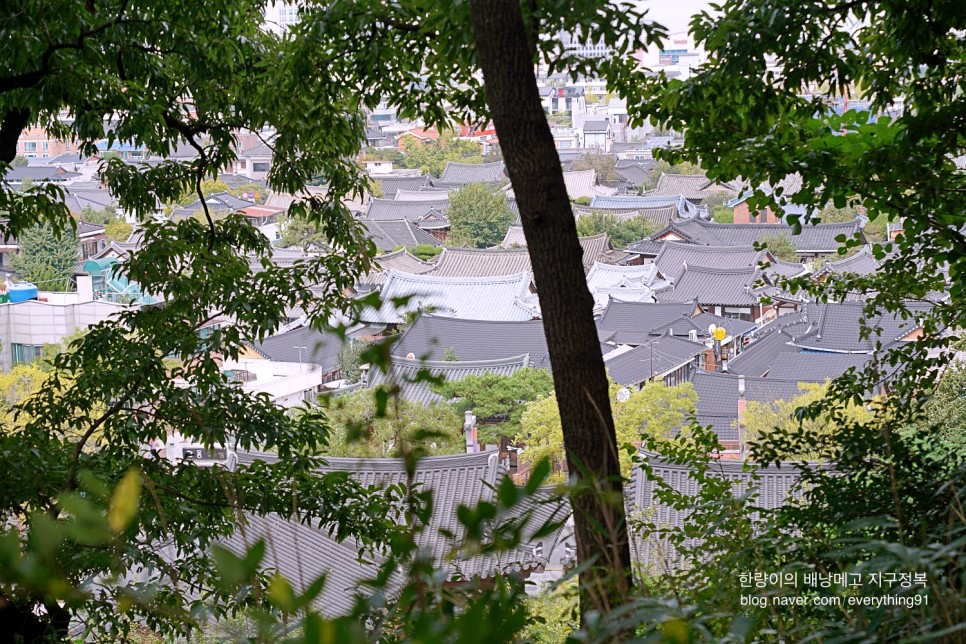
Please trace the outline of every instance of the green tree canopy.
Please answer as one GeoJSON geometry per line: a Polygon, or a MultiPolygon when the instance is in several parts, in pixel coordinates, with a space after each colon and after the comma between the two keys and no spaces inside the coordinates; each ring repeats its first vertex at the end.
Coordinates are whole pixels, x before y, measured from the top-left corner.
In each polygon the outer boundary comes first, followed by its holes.
{"type": "Polygon", "coordinates": [[[640,240],[656,232],[658,228],[653,222],[642,217],[626,218],[620,217],[611,213],[599,212],[594,212],[590,214],[580,216],[577,221],[577,231],[580,236],[590,236],[606,232],[610,238],[615,248],[623,248],[630,243],[640,240]]]}
{"type": "Polygon", "coordinates": [[[463,418],[447,403],[422,404],[396,399],[391,399],[384,415],[378,413],[377,393],[369,388],[348,394],[322,399],[330,426],[330,437],[322,453],[333,456],[378,457],[402,456],[413,451],[426,455],[456,454],[466,451],[462,436],[463,418]]]}
{"type": "Polygon", "coordinates": [[[464,163],[482,163],[482,145],[475,141],[457,138],[452,131],[444,131],[438,138],[422,141],[413,137],[404,137],[400,145],[405,154],[401,164],[407,168],[422,169],[424,173],[437,177],[441,175],[448,161],[464,163]]]}
{"type": "Polygon", "coordinates": [[[446,381],[437,388],[438,393],[449,399],[455,398],[454,407],[461,413],[469,410],[473,411],[479,421],[490,419],[506,424],[497,429],[500,435],[513,436],[517,434],[519,420],[527,403],[541,397],[547,396],[553,389],[552,376],[544,369],[528,368],[520,370],[509,376],[490,374],[471,376],[455,381],[446,381]]]}
{"type": "Polygon", "coordinates": [[[502,241],[514,219],[514,215],[507,204],[505,195],[497,189],[486,184],[472,183],[464,186],[450,195],[450,206],[446,213],[451,225],[450,234],[455,244],[464,244],[478,248],[494,247],[502,241]]]}
{"type": "Polygon", "coordinates": [[[798,251],[793,241],[785,233],[778,235],[767,235],[762,237],[759,242],[762,247],[766,247],[776,258],[786,261],[793,262],[797,262],[798,251]]]}
{"type": "MultiPolygon", "coordinates": [[[[610,393],[614,402],[614,419],[619,445],[639,444],[643,433],[658,439],[667,439],[678,429],[687,424],[686,420],[696,412],[697,394],[690,383],[669,387],[661,381],[650,382],[640,390],[631,390],[628,400],[621,402],[617,401],[617,393],[623,387],[611,381],[610,393]]],[[[528,404],[521,417],[518,441],[526,445],[519,458],[526,464],[531,465],[543,459],[551,460],[556,480],[564,480],[567,474],[564,460],[563,439],[558,408],[555,399],[555,393],[528,404]]],[[[631,456],[622,449],[620,456],[623,476],[629,477],[632,463],[631,456]]]]}
{"type": "Polygon", "coordinates": [[[613,155],[604,155],[600,153],[589,153],[581,156],[574,160],[571,168],[578,171],[583,170],[594,170],[598,183],[605,183],[618,181],[621,177],[616,170],[617,157],[613,155]]]}
{"type": "Polygon", "coordinates": [[[60,291],[73,291],[73,276],[75,267],[79,261],[79,248],[76,236],[71,231],[57,237],[50,226],[40,225],[24,231],[19,237],[19,252],[10,259],[10,267],[24,279],[37,285],[41,290],[60,291]]]}

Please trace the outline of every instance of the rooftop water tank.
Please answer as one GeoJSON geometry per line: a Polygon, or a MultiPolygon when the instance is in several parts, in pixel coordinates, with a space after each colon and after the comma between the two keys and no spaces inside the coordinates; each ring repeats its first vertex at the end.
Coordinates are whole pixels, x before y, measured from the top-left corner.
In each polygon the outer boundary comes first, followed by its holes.
{"type": "Polygon", "coordinates": [[[34,284],[24,282],[12,285],[9,289],[10,303],[18,303],[33,299],[37,299],[38,295],[38,288],[34,284]]]}

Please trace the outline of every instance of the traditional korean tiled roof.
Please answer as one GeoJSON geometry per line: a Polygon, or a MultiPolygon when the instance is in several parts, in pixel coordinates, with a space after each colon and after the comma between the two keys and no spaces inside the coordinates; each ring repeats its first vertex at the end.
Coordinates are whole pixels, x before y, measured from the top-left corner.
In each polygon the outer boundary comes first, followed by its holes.
{"type": "Polygon", "coordinates": [[[870,354],[837,354],[808,352],[801,352],[786,352],[781,355],[781,359],[776,361],[768,373],[768,378],[795,380],[806,382],[822,383],[829,379],[834,379],[853,367],[860,373],[873,358],[870,354]]]}
{"type": "Polygon", "coordinates": [[[421,244],[439,246],[441,242],[415,224],[405,219],[398,220],[364,220],[363,222],[367,229],[369,238],[373,241],[378,249],[383,252],[389,252],[401,246],[411,248],[421,244]]]}
{"type": "MultiPolygon", "coordinates": [[[[775,509],[801,494],[797,487],[800,476],[799,472],[791,463],[761,468],[756,472],[759,478],[755,483],[751,473],[745,471],[744,462],[722,460],[710,469],[710,473],[731,482],[733,494],[737,497],[746,494],[753,485],[758,486],[753,506],[763,509],[775,509]]],[[[682,527],[689,516],[686,511],[676,510],[660,502],[657,497],[655,485],[640,468],[634,468],[627,500],[629,518],[645,520],[650,525],[662,527],[682,527]]],[[[681,568],[684,564],[680,555],[666,537],[656,534],[645,539],[637,531],[631,530],[631,557],[644,568],[646,575],[650,571],[662,573],[681,568]]],[[[700,486],[686,466],[667,462],[658,455],[642,452],[656,476],[680,493],[696,496],[700,486]]],[[[688,545],[693,546],[698,542],[692,538],[688,545]]]]}
{"type": "Polygon", "coordinates": [[[598,195],[614,195],[617,190],[603,186],[597,184],[596,172],[592,169],[587,170],[563,172],[563,175],[569,199],[575,199],[581,197],[592,197],[598,195]]]}
{"type": "Polygon", "coordinates": [[[316,364],[322,367],[323,371],[333,370],[339,367],[339,355],[343,344],[337,336],[321,332],[310,327],[304,326],[283,333],[271,336],[253,344],[253,348],[267,359],[280,362],[303,362],[309,364],[316,364]]]}
{"type": "Polygon", "coordinates": [[[612,247],[607,233],[601,233],[596,235],[578,238],[583,251],[582,260],[585,270],[589,270],[592,265],[612,247]]]}
{"type": "Polygon", "coordinates": [[[879,268],[879,262],[873,256],[869,248],[865,247],[850,257],[834,261],[825,261],[822,267],[813,274],[813,277],[817,279],[829,274],[839,275],[845,273],[861,275],[871,275],[876,273],[879,268]]]}
{"type": "Polygon", "coordinates": [[[385,199],[393,199],[399,190],[413,191],[417,191],[422,187],[428,184],[429,177],[424,175],[416,176],[403,176],[382,175],[372,178],[373,181],[378,181],[381,187],[385,199]]]}
{"type": "Polygon", "coordinates": [[[425,361],[398,357],[394,357],[388,373],[380,371],[370,374],[368,387],[386,387],[394,385],[399,387],[399,394],[402,399],[423,404],[446,401],[443,397],[433,391],[430,382],[420,379],[420,374],[429,374],[435,379],[441,379],[445,381],[457,381],[472,375],[494,374],[508,376],[523,368],[530,366],[528,353],[501,359],[469,361],[425,361]]]}
{"type": "Polygon", "coordinates": [[[622,385],[638,385],[648,380],[689,363],[707,349],[704,344],[673,336],[662,336],[632,349],[605,360],[605,366],[611,379],[622,385]]]}
{"type": "MultiPolygon", "coordinates": [[[[866,319],[864,302],[844,302],[824,304],[809,304],[811,328],[801,336],[794,338],[793,343],[803,349],[839,353],[864,353],[871,354],[893,346],[920,328],[920,324],[914,317],[904,320],[898,315],[887,312],[880,313],[874,317],[866,319]],[[859,336],[864,321],[870,332],[866,339],[859,336]]],[[[910,303],[906,303],[912,311],[926,313],[931,307],[931,303],[910,303]]]]}
{"type": "Polygon", "coordinates": [[[263,141],[258,141],[253,145],[238,152],[239,158],[273,158],[274,153],[269,144],[263,141]]]}
{"type": "Polygon", "coordinates": [[[660,252],[653,262],[664,276],[676,281],[691,266],[701,266],[714,269],[732,269],[736,268],[752,269],[757,267],[763,256],[763,251],[757,251],[751,246],[703,246],[670,241],[664,243],[660,252]]]}
{"type": "Polygon", "coordinates": [[[755,323],[711,314],[703,312],[691,317],[683,317],[655,330],[656,334],[666,334],[683,337],[688,337],[691,332],[695,332],[698,338],[703,340],[712,337],[708,330],[711,324],[726,330],[728,336],[744,336],[758,327],[755,323]]]}
{"type": "Polygon", "coordinates": [[[595,196],[591,203],[591,208],[611,209],[616,208],[643,209],[663,207],[673,204],[677,209],[679,218],[687,219],[698,216],[699,211],[697,207],[680,195],[654,196],[624,196],[595,196]]]}
{"type": "Polygon", "coordinates": [[[670,286],[660,274],[655,265],[651,264],[636,266],[622,266],[595,262],[587,275],[588,288],[595,298],[595,309],[602,310],[612,297],[624,301],[653,301],[653,291],[670,286]]]}
{"type": "Polygon", "coordinates": [[[378,220],[392,220],[405,219],[417,223],[430,212],[443,213],[449,208],[449,200],[445,198],[428,201],[399,201],[391,199],[372,198],[365,215],[365,219],[378,220]]]}
{"type": "Polygon", "coordinates": [[[671,233],[675,233],[696,244],[729,246],[750,246],[757,242],[761,243],[771,237],[787,236],[801,254],[833,254],[841,244],[835,238],[841,235],[850,238],[862,230],[858,219],[849,222],[825,224],[803,224],[801,233],[794,236],[792,227],[785,224],[722,224],[695,219],[672,223],[669,228],[653,234],[650,239],[659,239],[671,233]]]}
{"type": "MultiPolygon", "coordinates": [[[[222,192],[206,196],[205,203],[210,213],[220,212],[233,212],[256,204],[252,201],[241,199],[227,192],[222,192]]],[[[201,200],[197,200],[186,206],[174,209],[172,216],[179,214],[185,216],[190,216],[197,212],[203,211],[201,200]]]]}
{"type": "Polygon", "coordinates": [[[412,191],[400,188],[395,192],[394,201],[439,201],[443,199],[449,199],[450,190],[436,189],[428,190],[424,187],[419,190],[412,191]]]}
{"type": "Polygon", "coordinates": [[[423,313],[410,325],[393,346],[392,353],[397,356],[414,355],[416,359],[441,360],[448,349],[452,348],[459,359],[466,361],[506,359],[528,353],[530,365],[539,368],[550,369],[549,357],[542,320],[508,321],[474,320],[444,317],[423,313]]]}
{"type": "Polygon", "coordinates": [[[383,306],[379,310],[369,309],[363,313],[362,321],[373,323],[401,323],[408,311],[429,310],[437,315],[482,320],[527,320],[538,316],[539,312],[530,305],[528,299],[531,274],[527,271],[500,277],[443,277],[436,275],[415,275],[391,270],[382,289],[383,306]],[[392,299],[408,298],[407,303],[398,308],[392,304],[392,299]]]}
{"type": "Polygon", "coordinates": [[[681,195],[690,200],[698,200],[705,199],[713,194],[725,194],[729,199],[738,195],[739,188],[729,183],[721,184],[715,183],[703,175],[687,175],[668,173],[663,173],[659,178],[655,187],[648,195],[681,195]]]}
{"type": "Polygon", "coordinates": [[[408,249],[405,248],[381,255],[375,258],[376,267],[371,272],[360,279],[360,284],[373,285],[382,285],[388,277],[390,270],[394,269],[401,272],[419,275],[430,271],[435,267],[433,263],[424,261],[411,254],[408,249]]]}
{"type": "MultiPolygon", "coordinates": [[[[431,556],[437,568],[444,571],[449,580],[493,577],[497,574],[532,570],[546,564],[550,553],[562,536],[559,530],[544,537],[533,537],[547,520],[563,521],[568,513],[568,504],[556,501],[549,490],[541,490],[512,511],[502,513],[495,519],[500,522],[531,512],[534,518],[525,527],[521,546],[502,553],[453,558],[449,556],[466,534],[456,515],[460,506],[476,507],[482,502],[495,502],[495,490],[505,474],[497,451],[423,458],[418,461],[412,483],[417,489],[432,491],[432,512],[430,524],[416,536],[417,547],[431,556]]],[[[352,541],[339,543],[328,534],[328,527],[290,521],[271,514],[268,518],[252,518],[244,531],[238,529],[224,544],[239,555],[257,538],[264,537],[266,542],[265,568],[278,570],[300,591],[322,574],[329,576],[316,607],[325,615],[333,618],[352,611],[356,592],[367,594],[358,587],[360,582],[372,577],[383,558],[380,552],[359,555],[360,548],[352,541]]],[[[411,485],[404,459],[327,458],[319,473],[344,472],[363,485],[379,488],[411,485]]],[[[261,453],[239,453],[239,461],[245,465],[256,459],[276,461],[276,455],[261,453]]],[[[398,589],[401,579],[392,579],[388,588],[390,596],[398,589]]]]}
{"type": "Polygon", "coordinates": [[[481,164],[463,163],[448,161],[439,179],[433,181],[434,185],[460,186],[470,183],[495,183],[505,181],[505,168],[502,161],[481,164]]]}
{"type": "Polygon", "coordinates": [[[649,177],[651,169],[654,167],[654,161],[646,162],[630,160],[618,161],[615,169],[618,174],[632,186],[640,186],[649,177]]]}
{"type": "Polygon", "coordinates": [[[784,315],[753,331],[750,335],[754,340],[742,353],[729,361],[728,369],[731,373],[757,377],[763,377],[788,354],[801,351],[790,344],[795,336],[803,334],[808,328],[808,309],[809,305],[805,305],[801,311],[784,315]]]}
{"type": "Polygon", "coordinates": [[[435,262],[436,266],[431,274],[444,277],[485,277],[510,275],[526,271],[531,271],[530,259],[528,250],[524,248],[503,249],[499,248],[485,249],[457,248],[446,247],[441,253],[435,262]]]}
{"type": "Polygon", "coordinates": [[[499,244],[499,248],[527,247],[526,240],[522,226],[511,226],[508,230],[503,241],[499,244]]]}
{"type": "Polygon", "coordinates": [[[598,330],[610,333],[609,339],[618,344],[642,344],[649,340],[652,331],[664,327],[670,323],[683,317],[691,317],[698,309],[696,302],[680,303],[655,303],[627,302],[611,299],[597,323],[598,330]]]}
{"type": "Polygon", "coordinates": [[[759,285],[760,271],[756,268],[712,268],[689,265],[679,278],[673,282],[672,288],[663,290],[655,295],[660,302],[689,302],[695,300],[704,305],[750,306],[758,303],[761,297],[771,292],[771,287],[759,285]]]}
{"type": "Polygon", "coordinates": [[[676,205],[670,204],[665,206],[630,208],[623,208],[605,209],[574,205],[574,211],[577,216],[590,216],[598,214],[609,216],[622,220],[639,219],[644,219],[661,228],[665,227],[674,219],[678,218],[678,210],[676,205]]]}
{"type": "MultiPolygon", "coordinates": [[[[703,424],[711,425],[721,440],[738,441],[738,430],[736,426],[738,415],[739,387],[739,374],[700,371],[695,372],[692,382],[698,395],[697,414],[703,424]]],[[[791,400],[803,393],[797,379],[785,380],[774,378],[758,378],[745,376],[745,400],[766,403],[782,400],[791,400]]]]}

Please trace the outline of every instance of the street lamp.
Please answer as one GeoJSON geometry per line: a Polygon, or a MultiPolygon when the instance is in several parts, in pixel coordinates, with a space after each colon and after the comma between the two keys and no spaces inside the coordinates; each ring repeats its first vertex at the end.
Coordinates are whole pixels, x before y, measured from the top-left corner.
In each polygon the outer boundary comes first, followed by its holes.
{"type": "Polygon", "coordinates": [[[293,346],[293,348],[296,348],[299,352],[299,373],[303,372],[302,371],[302,351],[308,351],[307,347],[303,346],[293,346]]]}

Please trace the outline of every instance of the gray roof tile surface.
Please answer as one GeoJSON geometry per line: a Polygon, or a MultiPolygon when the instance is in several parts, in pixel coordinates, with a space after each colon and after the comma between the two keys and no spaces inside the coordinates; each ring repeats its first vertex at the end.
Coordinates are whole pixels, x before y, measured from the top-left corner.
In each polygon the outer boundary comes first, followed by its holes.
{"type": "Polygon", "coordinates": [[[524,354],[496,360],[424,361],[417,359],[394,357],[388,373],[381,371],[369,375],[369,387],[397,385],[400,390],[399,396],[404,400],[426,404],[446,401],[443,397],[433,391],[432,383],[421,379],[427,374],[445,381],[457,381],[472,375],[492,374],[508,376],[530,365],[528,354],[524,354]]]}
{"type": "Polygon", "coordinates": [[[509,358],[529,353],[531,367],[550,369],[550,364],[542,320],[512,321],[493,321],[460,319],[423,314],[410,324],[393,347],[392,353],[397,356],[405,356],[411,353],[418,359],[441,360],[447,349],[452,348],[460,360],[476,361],[509,358]]]}

